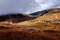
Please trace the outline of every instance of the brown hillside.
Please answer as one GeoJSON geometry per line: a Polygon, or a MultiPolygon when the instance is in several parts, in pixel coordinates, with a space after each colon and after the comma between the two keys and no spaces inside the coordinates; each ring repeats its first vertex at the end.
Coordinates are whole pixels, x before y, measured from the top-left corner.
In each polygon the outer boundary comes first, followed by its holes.
{"type": "Polygon", "coordinates": [[[41,16],[35,17],[30,16],[32,15],[20,14],[12,14],[0,16],[0,40],[60,40],[60,8],[55,8],[57,9],[50,9],[48,12],[41,16]]]}
{"type": "Polygon", "coordinates": [[[38,28],[45,30],[49,30],[50,29],[55,30],[59,30],[60,31],[59,27],[60,29],[60,8],[55,8],[57,9],[51,9],[47,12],[49,13],[47,13],[42,16],[40,16],[35,19],[31,21],[26,21],[18,23],[19,25],[30,26],[38,28]]]}

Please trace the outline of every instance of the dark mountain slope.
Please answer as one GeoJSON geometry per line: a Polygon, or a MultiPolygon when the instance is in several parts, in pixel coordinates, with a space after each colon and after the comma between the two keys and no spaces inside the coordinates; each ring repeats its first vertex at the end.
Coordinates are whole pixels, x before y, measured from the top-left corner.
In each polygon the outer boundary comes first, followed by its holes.
{"type": "Polygon", "coordinates": [[[47,13],[48,13],[49,10],[44,10],[42,11],[38,11],[30,14],[30,15],[34,16],[38,17],[36,16],[41,16],[47,13]]]}
{"type": "Polygon", "coordinates": [[[2,15],[0,17],[0,22],[3,21],[7,21],[18,22],[24,21],[32,19],[36,18],[35,17],[31,17],[30,15],[17,13],[18,14],[14,13],[16,14],[12,14],[2,15]]]}

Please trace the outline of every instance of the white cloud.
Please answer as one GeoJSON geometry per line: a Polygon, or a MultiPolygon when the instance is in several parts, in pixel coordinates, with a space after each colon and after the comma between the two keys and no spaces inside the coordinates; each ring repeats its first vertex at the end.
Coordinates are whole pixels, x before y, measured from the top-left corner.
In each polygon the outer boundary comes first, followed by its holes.
{"type": "Polygon", "coordinates": [[[16,12],[23,13],[27,13],[27,14],[37,11],[39,11],[51,8],[59,6],[60,8],[59,4],[60,6],[60,0],[56,1],[58,0],[0,0],[0,16],[2,14],[6,14],[11,12],[15,13],[14,12],[18,13],[16,12]]]}
{"type": "MultiPolygon", "coordinates": [[[[36,7],[35,8],[33,7],[34,9],[32,9],[32,11],[30,11],[30,12],[41,11],[42,10],[53,8],[57,7],[58,5],[60,5],[60,0],[57,1],[57,0],[35,0],[35,1],[39,5],[36,7]]],[[[28,11],[29,12],[29,11],[28,11]]]]}

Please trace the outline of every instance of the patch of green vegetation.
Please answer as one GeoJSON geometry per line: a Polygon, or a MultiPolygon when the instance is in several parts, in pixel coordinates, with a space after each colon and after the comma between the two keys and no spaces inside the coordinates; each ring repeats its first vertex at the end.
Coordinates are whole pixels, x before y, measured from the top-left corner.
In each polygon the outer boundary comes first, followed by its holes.
{"type": "Polygon", "coordinates": [[[48,20],[44,20],[44,22],[51,22],[48,20]]]}

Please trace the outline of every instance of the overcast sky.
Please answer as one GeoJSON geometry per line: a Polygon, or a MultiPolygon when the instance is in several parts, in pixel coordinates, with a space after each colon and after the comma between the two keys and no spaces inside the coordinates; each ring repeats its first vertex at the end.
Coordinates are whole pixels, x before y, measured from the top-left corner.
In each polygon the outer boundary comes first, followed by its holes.
{"type": "Polygon", "coordinates": [[[56,7],[60,7],[60,0],[0,0],[0,15],[10,13],[15,13],[13,12],[18,13],[24,13],[29,14],[34,12],[43,10],[56,7]]]}

